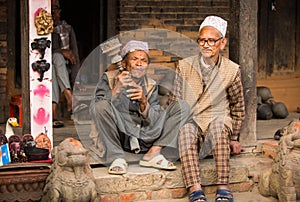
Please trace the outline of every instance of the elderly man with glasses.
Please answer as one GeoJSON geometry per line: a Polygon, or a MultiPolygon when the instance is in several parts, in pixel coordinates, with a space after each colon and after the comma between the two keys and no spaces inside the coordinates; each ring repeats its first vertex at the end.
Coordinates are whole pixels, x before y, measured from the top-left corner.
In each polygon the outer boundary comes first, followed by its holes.
{"type": "Polygon", "coordinates": [[[241,145],[238,141],[241,127],[245,114],[244,103],[243,88],[241,78],[241,73],[239,65],[220,55],[220,51],[225,48],[227,41],[225,37],[227,25],[227,21],[217,16],[209,16],[201,23],[199,30],[198,38],[199,54],[179,61],[177,70],[178,72],[174,91],[175,95],[182,99],[187,100],[191,107],[192,114],[189,120],[181,129],[179,137],[179,149],[182,166],[182,170],[184,182],[190,193],[189,198],[189,202],[200,201],[206,201],[205,194],[201,187],[200,166],[200,160],[210,155],[214,157],[217,175],[217,182],[218,188],[216,194],[216,201],[233,201],[233,196],[228,186],[229,180],[230,164],[229,166],[230,152],[236,154],[240,153],[242,149],[241,145]]]}

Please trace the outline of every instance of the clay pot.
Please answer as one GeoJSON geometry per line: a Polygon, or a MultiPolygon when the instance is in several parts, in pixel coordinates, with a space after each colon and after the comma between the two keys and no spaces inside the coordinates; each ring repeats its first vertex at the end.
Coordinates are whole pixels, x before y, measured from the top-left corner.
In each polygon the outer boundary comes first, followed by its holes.
{"type": "Polygon", "coordinates": [[[274,98],[273,97],[269,88],[267,87],[262,86],[258,86],[257,89],[257,96],[260,96],[261,97],[261,101],[264,102],[270,99],[270,98],[274,98]]]}
{"type": "Polygon", "coordinates": [[[289,115],[289,113],[287,109],[287,108],[284,103],[280,102],[276,102],[272,104],[272,110],[274,118],[284,119],[285,118],[289,115]]]}
{"type": "Polygon", "coordinates": [[[262,103],[264,104],[258,105],[257,110],[257,119],[262,120],[268,120],[272,119],[273,116],[272,107],[271,105],[267,103],[262,103]]]}

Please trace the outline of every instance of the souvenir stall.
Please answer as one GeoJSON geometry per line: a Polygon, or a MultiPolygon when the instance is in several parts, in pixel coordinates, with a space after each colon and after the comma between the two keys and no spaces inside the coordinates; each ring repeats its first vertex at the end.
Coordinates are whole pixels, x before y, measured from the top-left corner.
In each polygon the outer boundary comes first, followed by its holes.
{"type": "Polygon", "coordinates": [[[28,43],[29,61],[28,67],[29,69],[29,93],[30,105],[31,134],[24,134],[20,135],[14,134],[5,134],[2,138],[5,144],[1,144],[0,157],[0,184],[1,188],[0,195],[0,201],[40,201],[44,185],[50,169],[51,161],[51,151],[53,147],[52,112],[52,66],[51,62],[52,58],[51,45],[51,34],[53,30],[53,22],[51,14],[51,0],[28,0],[28,19],[29,23],[28,32],[29,45],[28,43]]]}

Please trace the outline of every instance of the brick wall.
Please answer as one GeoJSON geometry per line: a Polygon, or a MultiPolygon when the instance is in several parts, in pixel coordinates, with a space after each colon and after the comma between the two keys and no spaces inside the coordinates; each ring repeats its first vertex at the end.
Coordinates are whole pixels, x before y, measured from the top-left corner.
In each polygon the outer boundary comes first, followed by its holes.
{"type": "Polygon", "coordinates": [[[208,15],[218,15],[228,20],[229,20],[230,0],[165,0],[161,1],[157,0],[119,0],[118,30],[123,31],[127,31],[135,29],[148,28],[162,28],[181,33],[193,39],[196,39],[199,26],[202,20],[208,15]]]}
{"type": "Polygon", "coordinates": [[[7,115],[7,98],[7,61],[8,57],[7,52],[8,54],[7,45],[7,1],[5,0],[0,0],[0,123],[5,121],[4,120],[6,119],[7,115]]]}

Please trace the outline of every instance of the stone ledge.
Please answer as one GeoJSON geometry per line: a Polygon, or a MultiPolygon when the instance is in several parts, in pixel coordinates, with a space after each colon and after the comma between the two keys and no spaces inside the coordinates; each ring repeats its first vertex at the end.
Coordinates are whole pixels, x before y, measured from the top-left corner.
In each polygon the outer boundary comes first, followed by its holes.
{"type": "MultiPolygon", "coordinates": [[[[152,168],[143,168],[136,164],[131,164],[133,165],[129,165],[127,174],[121,175],[111,175],[107,174],[107,167],[97,168],[93,169],[94,176],[96,180],[96,183],[99,189],[103,193],[111,194],[123,192],[136,192],[150,190],[170,189],[179,188],[184,188],[183,179],[182,180],[181,168],[174,171],[169,171],[159,170],[152,168]]],[[[213,165],[210,161],[203,161],[202,164],[201,172],[202,178],[202,182],[203,186],[207,186],[216,184],[216,172],[213,165]]],[[[230,183],[235,183],[248,182],[249,171],[247,167],[241,167],[232,167],[230,175],[230,183]]],[[[177,165],[178,169],[181,165],[177,165]]]]}
{"type": "MultiPolygon", "coordinates": [[[[102,201],[127,201],[123,199],[125,198],[129,201],[149,200],[162,199],[179,199],[187,196],[187,191],[184,186],[179,162],[176,163],[178,169],[174,171],[165,171],[152,168],[145,168],[141,167],[136,163],[129,164],[128,170],[127,174],[121,175],[109,175],[107,172],[107,167],[93,168],[93,171],[97,186],[101,194],[102,201]]],[[[241,155],[232,157],[230,161],[231,162],[230,185],[231,190],[235,192],[247,192],[252,190],[259,176],[260,172],[272,164],[272,159],[264,156],[241,155]]],[[[216,173],[214,167],[214,160],[210,158],[201,161],[202,166],[201,171],[203,185],[206,193],[215,193],[216,187],[216,173]]]]}

